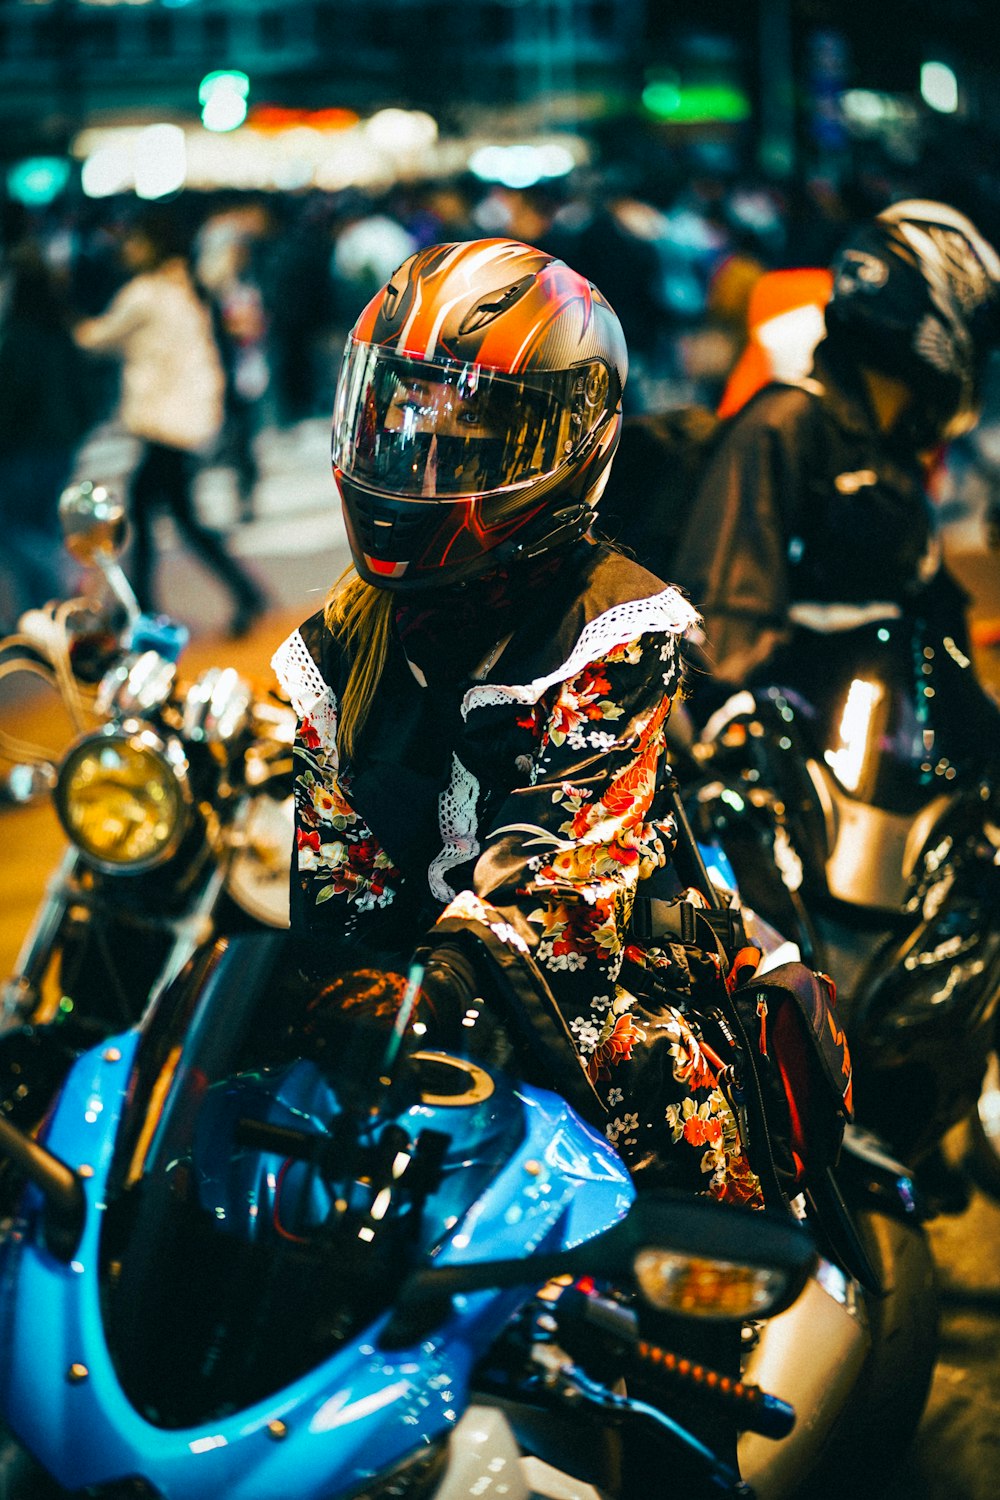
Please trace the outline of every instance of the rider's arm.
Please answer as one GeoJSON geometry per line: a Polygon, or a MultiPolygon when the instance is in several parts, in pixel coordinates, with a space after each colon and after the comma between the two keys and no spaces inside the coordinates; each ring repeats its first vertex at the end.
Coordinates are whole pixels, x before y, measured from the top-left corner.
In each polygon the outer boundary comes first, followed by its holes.
{"type": "Polygon", "coordinates": [[[524,783],[511,792],[494,812],[474,871],[473,890],[447,908],[446,917],[461,909],[474,914],[474,899],[487,903],[529,951],[548,982],[581,1056],[594,1059],[608,1030],[638,880],[666,859],[663,831],[650,818],[658,764],[664,750],[664,727],[680,672],[676,636],[654,631],[611,649],[524,711],[534,745],[524,783]]]}
{"type": "Polygon", "coordinates": [[[94,353],[113,353],[122,349],[133,332],[147,320],[150,312],[148,288],[142,284],[142,278],[137,278],[120,289],[102,314],[82,320],[74,325],[72,332],[78,346],[94,353]]]}

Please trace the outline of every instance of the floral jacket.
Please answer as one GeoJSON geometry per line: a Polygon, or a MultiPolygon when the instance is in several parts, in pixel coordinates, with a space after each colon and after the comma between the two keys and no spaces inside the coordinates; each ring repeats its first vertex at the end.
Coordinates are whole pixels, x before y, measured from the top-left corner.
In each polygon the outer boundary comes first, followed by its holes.
{"type": "Polygon", "coordinates": [[[654,794],[671,699],[681,684],[680,638],[697,616],[683,595],[603,545],[578,545],[554,580],[521,611],[511,639],[486,677],[421,683],[396,638],[372,718],[353,762],[340,760],[336,741],[338,700],[349,664],[318,613],[283,643],[272,663],[299,716],[295,755],[296,848],[291,881],[292,926],[382,953],[409,954],[431,924],[475,926],[489,944],[505,946],[548,983],[570,1043],[604,1114],[606,1134],[632,1164],[673,1145],[690,1148],[681,1175],[718,1196],[754,1202],[760,1191],[743,1158],[731,1111],[681,1005],[644,1004],[621,982],[638,882],[665,863],[674,830],[655,816],[654,794]]]}

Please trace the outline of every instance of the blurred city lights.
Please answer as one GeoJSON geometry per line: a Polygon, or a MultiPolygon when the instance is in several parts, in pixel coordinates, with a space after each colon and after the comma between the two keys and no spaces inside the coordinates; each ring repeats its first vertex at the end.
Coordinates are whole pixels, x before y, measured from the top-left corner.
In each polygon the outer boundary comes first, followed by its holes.
{"type": "Polygon", "coordinates": [[[581,137],[565,134],[501,147],[476,138],[439,138],[436,120],[420,111],[381,110],[364,122],[344,109],[306,110],[257,109],[240,129],[221,133],[199,125],[92,127],[80,133],[71,144],[72,155],[82,162],[82,188],[87,197],[98,198],[134,189],[144,196],[163,196],[180,188],[209,189],[225,185],[249,189],[295,190],[308,187],[335,192],[351,187],[382,189],[399,182],[472,170],[480,179],[517,188],[564,175],[589,157],[588,147],[581,137]]]}
{"type": "Polygon", "coordinates": [[[921,65],[920,82],[920,92],[925,103],[931,108],[942,113],[954,113],[958,110],[959,102],[958,80],[953,70],[944,63],[929,61],[921,65]]]}
{"type": "Polygon", "coordinates": [[[472,173],[482,180],[496,183],[514,189],[527,188],[545,179],[557,178],[570,172],[576,163],[573,153],[565,146],[557,144],[538,145],[530,144],[517,144],[504,146],[482,146],[471,153],[468,164],[472,173]]]}
{"type": "Polygon", "coordinates": [[[250,81],[243,71],[219,70],[207,74],[201,81],[198,92],[199,103],[202,107],[201,120],[206,129],[216,132],[224,133],[237,129],[247,118],[250,81]]]}
{"type": "Polygon", "coordinates": [[[131,188],[134,182],[131,140],[126,138],[132,132],[105,132],[123,138],[111,139],[95,148],[84,160],[81,173],[81,184],[84,194],[88,197],[97,199],[113,195],[131,188]]]}
{"type": "Polygon", "coordinates": [[[359,116],[354,110],[338,107],[312,110],[265,104],[252,107],[248,114],[248,122],[260,130],[284,131],[295,126],[308,126],[317,130],[336,130],[347,129],[359,123],[359,116]]]}
{"type": "Polygon", "coordinates": [[[909,127],[915,123],[917,111],[914,101],[905,97],[871,90],[849,89],[840,94],[839,101],[841,111],[846,121],[859,133],[877,133],[889,127],[909,127]]]}
{"type": "Polygon", "coordinates": [[[423,151],[430,147],[438,137],[438,126],[433,117],[422,111],[414,111],[395,108],[387,108],[379,111],[369,118],[365,127],[366,134],[377,148],[387,152],[409,153],[423,151]]]}
{"type": "Polygon", "coordinates": [[[727,84],[682,85],[669,79],[651,81],[642,91],[642,102],[647,112],[656,118],[673,123],[693,124],[698,123],[736,123],[749,118],[751,111],[749,98],[743,91],[727,84]]]}
{"type": "Polygon", "coordinates": [[[43,206],[54,201],[66,186],[70,172],[70,164],[65,158],[45,156],[29,158],[16,163],[8,169],[6,180],[8,192],[11,198],[28,206],[43,206]]]}
{"type": "Polygon", "coordinates": [[[174,124],[158,124],[147,127],[139,132],[135,140],[133,154],[134,189],[137,196],[144,199],[157,199],[175,192],[184,186],[186,175],[186,147],[184,130],[174,124]]]}

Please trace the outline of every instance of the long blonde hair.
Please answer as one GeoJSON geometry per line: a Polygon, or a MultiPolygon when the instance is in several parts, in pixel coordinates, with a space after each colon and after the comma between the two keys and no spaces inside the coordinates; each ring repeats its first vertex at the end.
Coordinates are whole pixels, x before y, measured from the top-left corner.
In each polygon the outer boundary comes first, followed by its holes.
{"type": "Polygon", "coordinates": [[[350,758],[354,753],[362,730],[370,712],[389,654],[394,600],[391,591],[375,587],[365,582],[350,565],[334,583],[324,605],[324,622],[332,634],[341,642],[350,661],[349,672],[339,707],[337,742],[341,756],[350,758]]]}

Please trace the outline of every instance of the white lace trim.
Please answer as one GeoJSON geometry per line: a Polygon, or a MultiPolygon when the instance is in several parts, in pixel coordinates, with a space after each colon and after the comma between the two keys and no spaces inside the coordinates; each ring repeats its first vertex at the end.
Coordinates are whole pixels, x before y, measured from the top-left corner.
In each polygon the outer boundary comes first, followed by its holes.
{"type": "Polygon", "coordinates": [[[295,630],[276,650],[271,660],[271,666],[290,699],[299,717],[306,717],[329,689],[299,630],[295,630]]]}
{"type": "Polygon", "coordinates": [[[457,894],[445,878],[445,872],[477,856],[480,850],[476,812],[480,785],[474,774],[465,767],[453,751],[450,785],[440,794],[438,814],[443,847],[428,867],[428,879],[432,896],[443,902],[450,902],[457,894]]]}
{"type": "Polygon", "coordinates": [[[699,622],[700,617],[691,603],[676,588],[668,587],[656,595],[615,605],[587,624],[566,661],[552,672],[527,684],[485,683],[467,690],[462,703],[463,718],[474,708],[502,705],[511,702],[533,705],[552,684],[571,680],[586,664],[600,659],[611,648],[653,631],[664,631],[680,636],[699,622]]]}

